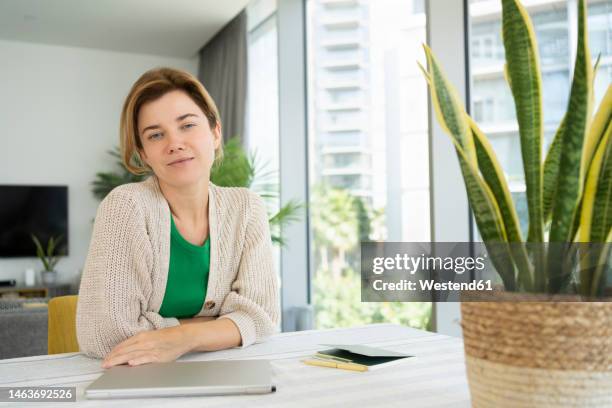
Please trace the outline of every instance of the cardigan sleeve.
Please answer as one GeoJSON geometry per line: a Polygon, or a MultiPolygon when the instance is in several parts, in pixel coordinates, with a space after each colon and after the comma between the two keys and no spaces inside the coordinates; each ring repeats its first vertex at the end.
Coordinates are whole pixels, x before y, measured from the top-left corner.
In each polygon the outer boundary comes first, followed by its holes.
{"type": "Polygon", "coordinates": [[[257,342],[261,342],[277,331],[280,318],[280,307],[278,278],[274,266],[272,251],[272,244],[267,213],[263,200],[256,193],[248,192],[250,214],[246,229],[244,245],[239,264],[235,281],[231,284],[231,290],[226,296],[222,304],[219,318],[231,319],[238,327],[242,340],[241,347],[245,347],[257,342]]]}
{"type": "Polygon", "coordinates": [[[93,232],[81,280],[77,308],[76,324],[77,338],[81,352],[93,357],[104,358],[116,345],[139,332],[179,325],[177,318],[165,318],[149,309],[149,302],[152,291],[151,271],[152,251],[146,228],[144,217],[135,202],[126,195],[113,191],[103,200],[98,209],[94,224],[93,232]]]}

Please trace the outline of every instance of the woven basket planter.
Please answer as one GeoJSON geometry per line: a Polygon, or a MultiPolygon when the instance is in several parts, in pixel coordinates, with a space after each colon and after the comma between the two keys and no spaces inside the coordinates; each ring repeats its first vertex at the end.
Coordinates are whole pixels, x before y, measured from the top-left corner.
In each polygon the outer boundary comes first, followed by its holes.
{"type": "Polygon", "coordinates": [[[467,373],[473,407],[612,407],[612,302],[576,302],[579,298],[566,295],[542,295],[500,292],[482,293],[467,293],[462,296],[461,313],[467,373]],[[497,301],[489,303],[494,297],[497,301]]]}

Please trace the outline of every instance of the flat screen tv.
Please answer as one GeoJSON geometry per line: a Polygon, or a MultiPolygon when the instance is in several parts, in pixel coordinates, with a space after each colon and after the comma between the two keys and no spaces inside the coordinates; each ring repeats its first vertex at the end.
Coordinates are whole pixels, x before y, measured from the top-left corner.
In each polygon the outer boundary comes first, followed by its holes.
{"type": "Polygon", "coordinates": [[[31,237],[31,233],[38,237],[46,251],[48,241],[50,237],[63,236],[56,250],[56,254],[68,255],[68,186],[37,186],[15,185],[0,185],[0,257],[31,257],[36,256],[36,247],[31,237]]]}

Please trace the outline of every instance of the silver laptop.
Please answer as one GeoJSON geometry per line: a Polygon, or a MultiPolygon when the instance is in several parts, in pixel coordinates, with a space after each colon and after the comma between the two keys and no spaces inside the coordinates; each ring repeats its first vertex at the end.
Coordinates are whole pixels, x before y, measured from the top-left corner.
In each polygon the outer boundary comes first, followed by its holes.
{"type": "Polygon", "coordinates": [[[218,360],[213,361],[154,363],[131,367],[124,365],[113,367],[105,371],[103,375],[86,388],[85,394],[88,399],[163,397],[211,395],[246,394],[260,394],[273,392],[277,389],[272,383],[270,362],[266,360],[218,360]]]}

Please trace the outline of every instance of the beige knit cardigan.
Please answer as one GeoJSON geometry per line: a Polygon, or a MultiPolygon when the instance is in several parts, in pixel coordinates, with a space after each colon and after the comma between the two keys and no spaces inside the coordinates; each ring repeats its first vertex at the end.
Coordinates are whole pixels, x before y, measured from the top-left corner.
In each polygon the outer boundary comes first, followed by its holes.
{"type": "MultiPolygon", "coordinates": [[[[77,338],[81,351],[93,357],[103,358],[119,343],[140,332],[180,325],[175,317],[165,318],[158,313],[164,296],[169,268],[171,215],[168,203],[162,194],[156,176],[151,176],[144,181],[120,186],[112,190],[99,206],[79,290],[76,321],[77,338]]],[[[205,301],[197,316],[217,316],[230,319],[237,325],[242,339],[242,347],[261,341],[277,330],[280,314],[277,274],[274,269],[268,219],[264,203],[258,195],[244,188],[219,187],[209,183],[209,221],[211,254],[208,286],[205,301]]]]}

